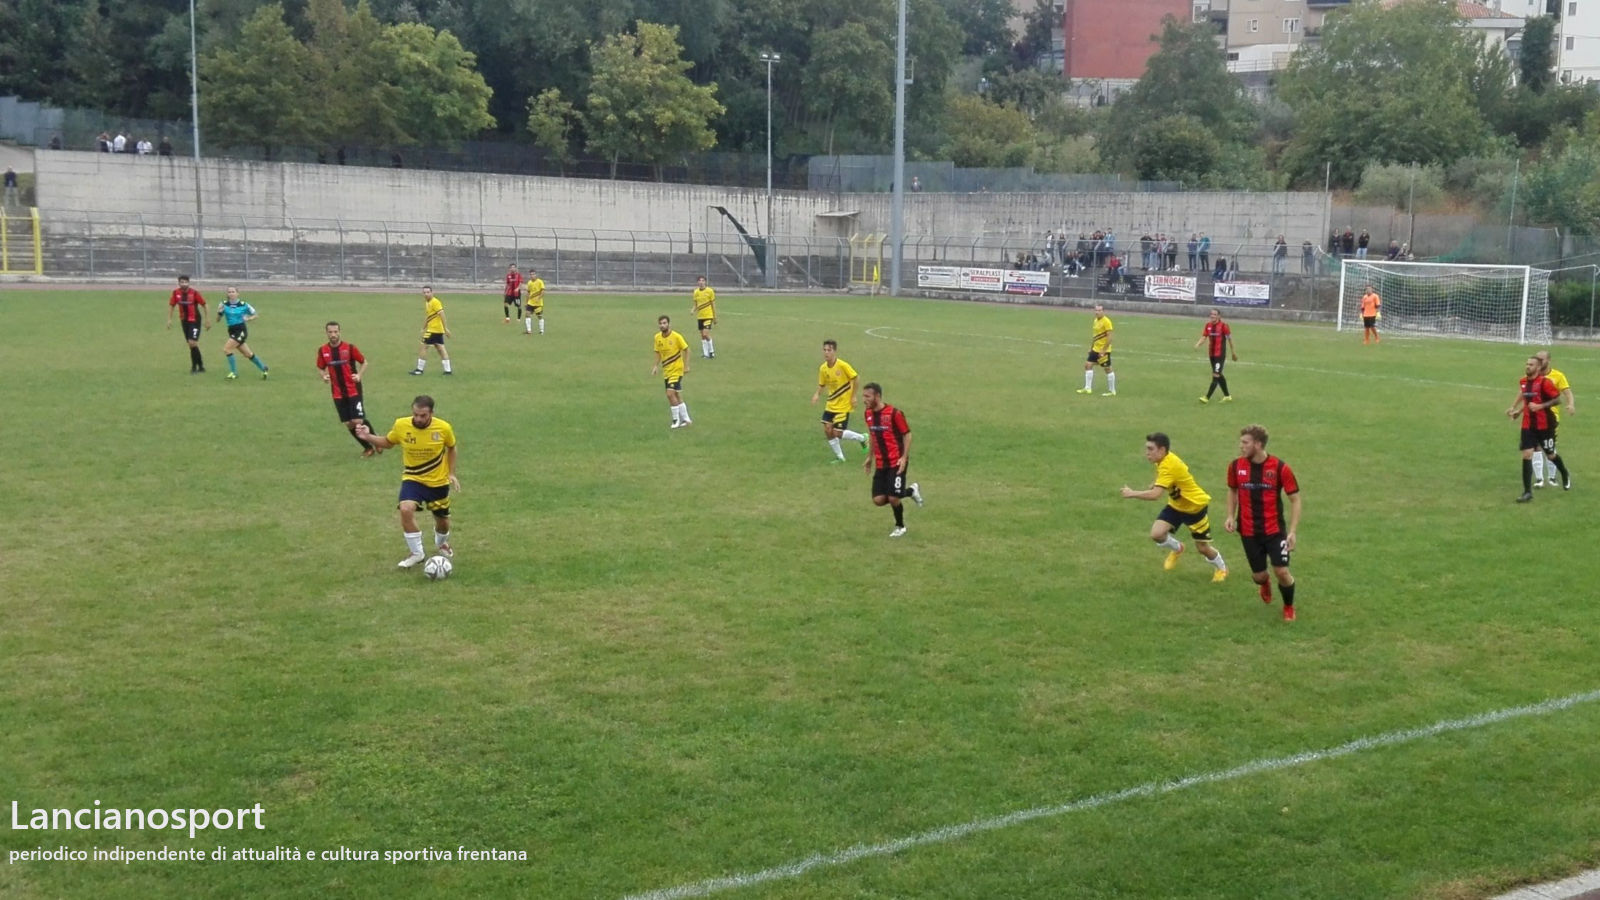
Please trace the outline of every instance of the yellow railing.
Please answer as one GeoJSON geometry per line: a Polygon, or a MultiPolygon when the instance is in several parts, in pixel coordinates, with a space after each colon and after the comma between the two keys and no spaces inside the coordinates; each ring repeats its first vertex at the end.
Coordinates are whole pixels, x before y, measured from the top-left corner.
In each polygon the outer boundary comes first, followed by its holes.
{"type": "Polygon", "coordinates": [[[883,245],[886,235],[879,233],[853,234],[850,239],[851,250],[849,280],[851,284],[868,286],[875,291],[881,283],[881,273],[883,258],[883,245]]]}
{"type": "Polygon", "coordinates": [[[28,264],[13,265],[12,230],[12,223],[21,217],[7,214],[4,207],[0,207],[0,274],[42,274],[42,235],[38,211],[36,207],[29,207],[29,236],[31,240],[31,253],[16,255],[27,259],[28,264]]]}

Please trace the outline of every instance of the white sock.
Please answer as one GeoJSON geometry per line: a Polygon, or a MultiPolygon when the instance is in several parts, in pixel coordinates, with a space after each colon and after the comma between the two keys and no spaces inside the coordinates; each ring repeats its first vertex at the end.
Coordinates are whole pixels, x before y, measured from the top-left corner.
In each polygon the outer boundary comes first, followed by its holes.
{"type": "Polygon", "coordinates": [[[706,341],[707,349],[709,354],[714,354],[715,350],[714,345],[714,339],[707,339],[706,341]]]}
{"type": "MultiPolygon", "coordinates": [[[[533,318],[528,316],[525,320],[525,333],[532,333],[533,318]]],[[[541,332],[542,330],[542,320],[541,322],[541,332]]]]}
{"type": "Polygon", "coordinates": [[[1545,464],[1544,454],[1540,451],[1536,451],[1532,458],[1532,465],[1534,478],[1537,482],[1544,480],[1545,464]]]}
{"type": "Polygon", "coordinates": [[[450,539],[451,532],[447,531],[441,532],[434,530],[434,542],[436,547],[448,543],[450,539]]]}
{"type": "Polygon", "coordinates": [[[450,373],[452,370],[451,360],[447,358],[442,361],[442,368],[445,373],[450,373]]]}
{"type": "Polygon", "coordinates": [[[833,438],[828,441],[828,445],[839,460],[843,461],[845,457],[838,438],[833,438]]]}
{"type": "Polygon", "coordinates": [[[1221,571],[1226,571],[1227,568],[1226,563],[1220,551],[1217,551],[1215,556],[1207,561],[1214,567],[1221,571]]]}
{"type": "Polygon", "coordinates": [[[1084,390],[1092,390],[1093,384],[1093,368],[1089,369],[1086,369],[1084,375],[1084,390]]]}
{"type": "Polygon", "coordinates": [[[545,323],[542,316],[538,318],[539,332],[541,334],[545,333],[545,323]]]}
{"type": "Polygon", "coordinates": [[[701,342],[702,348],[702,356],[709,356],[710,352],[710,345],[709,340],[703,338],[701,342]]]}
{"type": "Polygon", "coordinates": [[[673,404],[670,408],[672,419],[673,424],[679,424],[681,420],[679,410],[679,406],[673,404]]]}
{"type": "Polygon", "coordinates": [[[1170,534],[1164,541],[1158,542],[1158,546],[1175,552],[1182,551],[1183,547],[1182,543],[1170,534]]]}
{"type": "Polygon", "coordinates": [[[681,402],[677,408],[681,417],[683,422],[687,423],[692,421],[690,417],[686,402],[681,402]]]}
{"type": "Polygon", "coordinates": [[[425,358],[418,358],[416,366],[416,371],[423,371],[427,362],[425,358]]]}
{"type": "MultiPolygon", "coordinates": [[[[1108,391],[1112,393],[1116,393],[1116,377],[1113,371],[1107,374],[1108,391]]],[[[446,371],[448,371],[448,367],[447,365],[446,371]]]]}
{"type": "Polygon", "coordinates": [[[866,435],[849,430],[843,430],[840,436],[844,439],[860,442],[866,439],[866,435]]]}
{"type": "Polygon", "coordinates": [[[412,556],[419,556],[423,554],[423,538],[420,532],[414,533],[404,533],[405,542],[412,556]]]}

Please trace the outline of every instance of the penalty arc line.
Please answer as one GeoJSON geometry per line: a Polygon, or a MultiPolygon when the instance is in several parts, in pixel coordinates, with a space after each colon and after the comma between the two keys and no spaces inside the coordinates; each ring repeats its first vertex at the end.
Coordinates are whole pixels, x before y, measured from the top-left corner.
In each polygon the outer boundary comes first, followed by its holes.
{"type": "Polygon", "coordinates": [[[1522,706],[1505,708],[1458,719],[1443,720],[1430,725],[1360,738],[1332,747],[1253,761],[1228,769],[1186,776],[1172,781],[1155,781],[1112,792],[1102,793],[1058,805],[1042,806],[934,829],[878,844],[858,844],[842,850],[817,854],[760,871],[741,873],[630,895],[623,900],[683,900],[798,877],[814,870],[843,866],[862,860],[894,855],[913,848],[946,843],[973,835],[1106,806],[1132,799],[1165,795],[1193,787],[1229,781],[1344,757],[1370,750],[1408,743],[1445,734],[1480,728],[1515,719],[1548,715],[1600,700],[1600,689],[1522,706]]]}

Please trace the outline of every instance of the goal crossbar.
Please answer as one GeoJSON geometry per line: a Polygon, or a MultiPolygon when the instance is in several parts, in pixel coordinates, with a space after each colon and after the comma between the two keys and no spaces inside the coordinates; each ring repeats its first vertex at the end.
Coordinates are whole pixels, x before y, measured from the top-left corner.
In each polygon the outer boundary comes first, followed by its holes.
{"type": "Polygon", "coordinates": [[[1341,330],[1364,326],[1360,314],[1361,297],[1369,283],[1381,297],[1381,330],[1415,336],[1441,336],[1522,343],[1545,343],[1551,339],[1548,293],[1549,271],[1531,266],[1348,259],[1341,261],[1337,326],[1341,330]]]}

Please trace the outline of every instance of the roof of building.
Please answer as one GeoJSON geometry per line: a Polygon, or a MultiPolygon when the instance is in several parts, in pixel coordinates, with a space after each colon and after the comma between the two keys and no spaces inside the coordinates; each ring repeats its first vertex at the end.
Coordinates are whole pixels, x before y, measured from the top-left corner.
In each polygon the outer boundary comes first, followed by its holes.
{"type": "MultiPolygon", "coordinates": [[[[1523,17],[1495,9],[1475,0],[1456,0],[1455,5],[1459,14],[1465,18],[1471,20],[1490,19],[1523,21],[1523,17]]],[[[1388,7],[1393,7],[1403,2],[1410,2],[1410,0],[1383,0],[1383,6],[1388,7]]]]}

